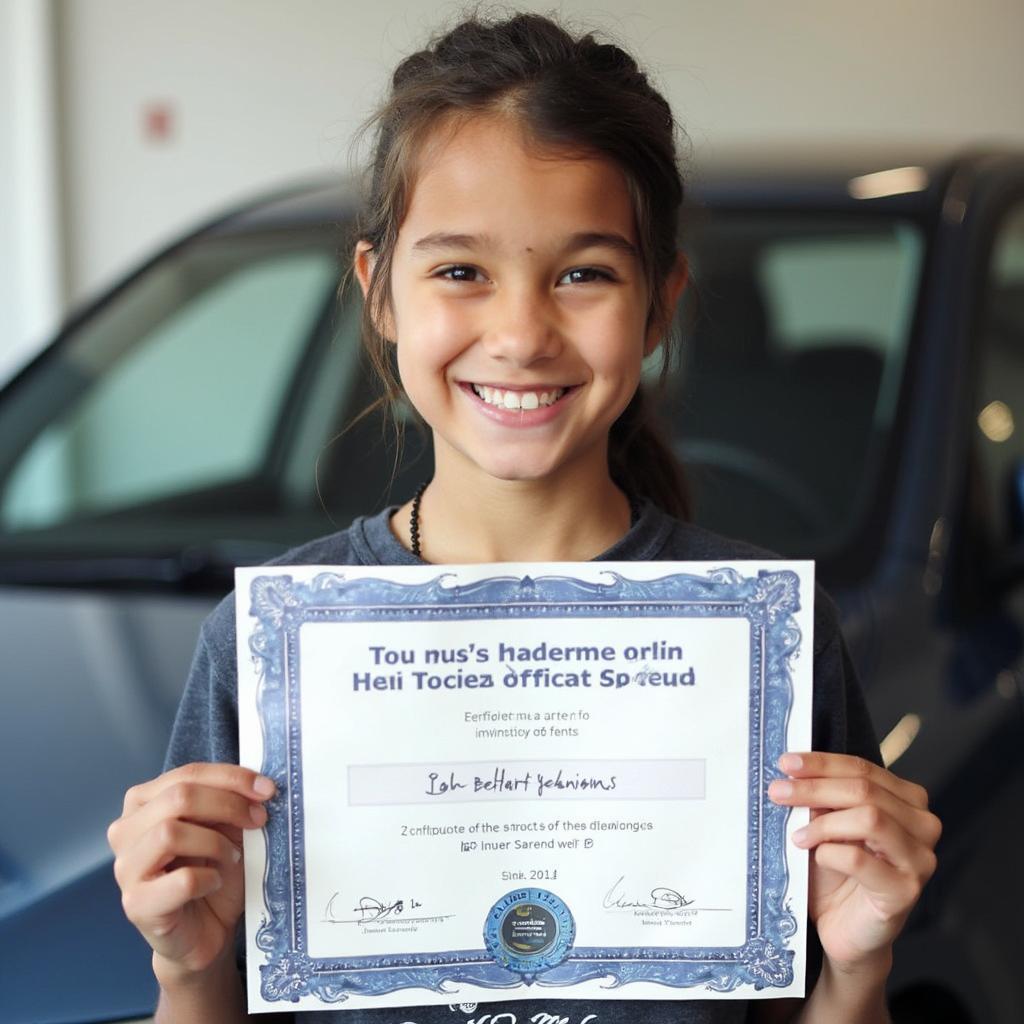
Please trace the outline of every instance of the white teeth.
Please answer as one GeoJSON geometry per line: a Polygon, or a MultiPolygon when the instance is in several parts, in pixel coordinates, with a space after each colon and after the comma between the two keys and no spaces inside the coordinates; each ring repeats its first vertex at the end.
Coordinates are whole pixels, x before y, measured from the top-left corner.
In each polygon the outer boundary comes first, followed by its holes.
{"type": "Polygon", "coordinates": [[[510,390],[506,391],[496,388],[471,384],[473,391],[487,403],[496,406],[510,410],[532,410],[542,406],[547,406],[553,404],[565,394],[568,389],[562,388],[540,392],[525,391],[521,392],[510,390]]]}

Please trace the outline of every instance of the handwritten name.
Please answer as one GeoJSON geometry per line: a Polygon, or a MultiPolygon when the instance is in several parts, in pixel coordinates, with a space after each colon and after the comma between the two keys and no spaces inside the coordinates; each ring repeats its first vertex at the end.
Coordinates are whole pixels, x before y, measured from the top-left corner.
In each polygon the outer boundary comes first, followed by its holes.
{"type": "Polygon", "coordinates": [[[513,773],[497,765],[490,776],[474,775],[463,780],[453,769],[443,774],[435,771],[427,773],[425,795],[440,797],[461,792],[472,793],[532,793],[539,797],[558,791],[598,791],[611,792],[617,788],[617,775],[595,776],[578,773],[567,773],[560,769],[553,775],[530,771],[519,774],[513,773]]]}

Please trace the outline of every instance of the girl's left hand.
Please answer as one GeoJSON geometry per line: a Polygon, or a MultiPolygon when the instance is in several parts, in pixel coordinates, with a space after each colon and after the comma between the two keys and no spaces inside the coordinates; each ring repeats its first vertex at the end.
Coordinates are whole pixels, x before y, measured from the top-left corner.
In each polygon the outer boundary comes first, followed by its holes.
{"type": "Polygon", "coordinates": [[[927,791],[866,760],[848,755],[813,752],[783,754],[778,766],[791,778],[771,782],[768,796],[779,805],[811,807],[811,822],[792,836],[796,845],[811,850],[809,911],[825,953],[833,965],[848,972],[869,964],[890,948],[936,866],[934,848],[942,831],[939,819],[929,811],[927,791]]]}

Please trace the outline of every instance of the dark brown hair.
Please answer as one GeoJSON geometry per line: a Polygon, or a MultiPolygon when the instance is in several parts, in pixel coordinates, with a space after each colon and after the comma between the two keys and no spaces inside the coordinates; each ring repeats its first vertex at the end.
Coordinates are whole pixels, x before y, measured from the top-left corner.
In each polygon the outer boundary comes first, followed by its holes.
{"type": "MultiPolygon", "coordinates": [[[[658,388],[663,388],[678,342],[670,311],[663,308],[662,288],[677,259],[677,224],[685,190],[676,160],[675,123],[668,103],[652,86],[633,58],[617,45],[599,42],[592,32],[577,38],[549,17],[522,12],[499,21],[472,15],[397,65],[389,96],[363,128],[375,130],[375,146],[356,236],[370,244],[375,262],[363,312],[363,341],[372,366],[382,383],[383,393],[373,409],[383,404],[391,413],[400,445],[402,429],[393,405],[404,397],[390,346],[375,325],[385,323],[391,306],[390,276],[394,249],[415,180],[415,160],[428,134],[454,119],[498,111],[514,116],[531,142],[542,148],[594,154],[610,159],[624,172],[630,193],[649,299],[648,321],[665,325],[658,388]]],[[[651,401],[642,384],[609,433],[609,470],[614,481],[630,495],[644,496],[678,518],[690,518],[690,503],[682,471],[650,409],[651,401]]]]}

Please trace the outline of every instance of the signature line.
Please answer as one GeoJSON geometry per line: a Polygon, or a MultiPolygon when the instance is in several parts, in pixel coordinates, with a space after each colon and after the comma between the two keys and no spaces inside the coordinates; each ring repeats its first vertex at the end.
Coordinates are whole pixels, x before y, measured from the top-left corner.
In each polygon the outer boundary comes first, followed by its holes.
{"type": "Polygon", "coordinates": [[[672,908],[646,907],[637,908],[635,907],[624,907],[620,908],[605,908],[612,912],[631,912],[637,909],[661,910],[667,913],[672,913],[681,910],[693,912],[701,911],[704,912],[731,912],[734,908],[722,908],[714,907],[702,908],[694,907],[672,908]]]}
{"type": "Polygon", "coordinates": [[[456,915],[433,915],[423,917],[391,917],[369,918],[365,920],[359,919],[346,919],[344,920],[324,917],[321,922],[326,923],[349,924],[353,923],[362,924],[372,924],[377,920],[394,924],[398,924],[434,921],[441,921],[449,919],[456,915]]]}

